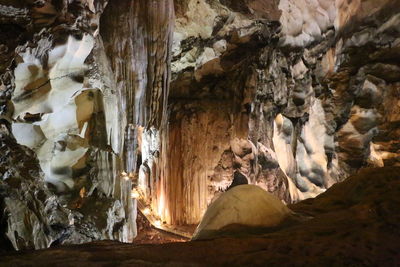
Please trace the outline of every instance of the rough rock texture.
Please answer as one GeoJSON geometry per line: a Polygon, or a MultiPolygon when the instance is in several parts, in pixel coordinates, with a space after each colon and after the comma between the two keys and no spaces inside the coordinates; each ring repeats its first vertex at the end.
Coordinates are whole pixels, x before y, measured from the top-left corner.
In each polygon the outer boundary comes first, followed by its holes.
{"type": "Polygon", "coordinates": [[[1,250],[15,248],[45,248],[53,242],[61,238],[64,233],[68,233],[73,227],[73,216],[70,211],[64,208],[57,202],[57,198],[50,192],[44,184],[38,162],[34,160],[33,152],[17,144],[10,136],[7,128],[2,124],[0,135],[1,150],[2,152],[0,170],[3,175],[3,178],[0,184],[0,192],[1,198],[0,207],[3,212],[0,218],[1,225],[7,229],[6,235],[0,237],[0,242],[1,250]]]}
{"type": "Polygon", "coordinates": [[[142,166],[139,170],[139,185],[145,200],[167,224],[181,225],[198,223],[211,201],[230,186],[237,170],[247,177],[248,183],[258,185],[289,203],[316,196],[363,167],[397,165],[399,159],[398,96],[399,24],[399,1],[290,1],[250,1],[183,0],[175,2],[176,16],[171,68],[172,74],[168,105],[168,123],[160,137],[148,132],[140,136],[142,166]],[[161,161],[154,162],[154,155],[161,157],[161,161]]]}
{"type": "Polygon", "coordinates": [[[399,195],[400,189],[400,167],[386,167],[375,169],[367,169],[341,183],[335,185],[317,198],[303,201],[289,207],[295,211],[313,218],[298,224],[255,235],[246,235],[239,237],[227,237],[214,240],[146,246],[136,246],[107,242],[57,248],[41,251],[15,254],[1,257],[5,266],[32,266],[44,264],[56,264],[65,266],[118,264],[122,266],[136,265],[201,266],[207,265],[218,266],[375,266],[398,266],[400,262],[400,224],[399,195]]]}
{"type": "Polygon", "coordinates": [[[119,121],[120,99],[115,90],[114,78],[99,35],[99,18],[106,5],[106,1],[25,1],[7,1],[1,4],[2,49],[0,101],[2,136],[0,195],[1,208],[0,212],[1,224],[0,234],[7,236],[15,249],[46,248],[55,244],[81,243],[95,240],[108,239],[131,242],[136,235],[135,202],[130,198],[131,183],[120,178],[123,137],[121,125],[119,121]]]}

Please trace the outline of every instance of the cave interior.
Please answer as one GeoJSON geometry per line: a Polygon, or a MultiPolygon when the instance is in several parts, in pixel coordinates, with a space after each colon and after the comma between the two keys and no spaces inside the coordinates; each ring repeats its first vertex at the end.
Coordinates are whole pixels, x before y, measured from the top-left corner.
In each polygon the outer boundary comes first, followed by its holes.
{"type": "Polygon", "coordinates": [[[400,0],[19,0],[0,0],[0,266],[159,266],[400,266],[400,0]]]}

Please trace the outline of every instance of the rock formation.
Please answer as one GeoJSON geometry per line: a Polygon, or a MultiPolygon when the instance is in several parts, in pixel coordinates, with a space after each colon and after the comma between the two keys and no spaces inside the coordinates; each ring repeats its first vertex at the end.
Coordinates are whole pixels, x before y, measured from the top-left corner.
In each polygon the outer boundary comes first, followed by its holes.
{"type": "Polygon", "coordinates": [[[176,18],[171,67],[172,73],[167,116],[168,123],[158,145],[154,145],[154,139],[148,136],[142,137],[142,165],[139,172],[139,187],[145,193],[145,199],[165,222],[178,225],[197,224],[211,201],[230,186],[236,170],[245,175],[249,183],[258,185],[289,203],[316,196],[363,167],[396,165],[399,158],[397,142],[398,77],[399,1],[358,1],[349,3],[344,1],[222,1],[188,0],[175,2],[176,18]],[[153,155],[160,155],[161,161],[154,164],[153,155]],[[156,150],[149,154],[143,152],[148,146],[156,150]],[[161,177],[157,175],[159,168],[164,173],[161,177]]]}
{"type": "Polygon", "coordinates": [[[139,205],[145,206],[162,224],[176,226],[197,225],[212,201],[238,181],[259,186],[288,204],[315,197],[365,167],[395,166],[399,164],[400,114],[400,0],[312,0],[171,0],[159,1],[137,0],[70,0],[45,0],[37,1],[1,0],[0,5],[0,199],[0,244],[17,249],[36,248],[106,239],[132,242],[136,234],[136,199],[131,198],[131,186],[137,187],[139,205]]]}
{"type": "Polygon", "coordinates": [[[244,227],[263,228],[277,226],[291,215],[290,210],[276,197],[255,185],[239,185],[222,194],[218,199],[211,203],[203,217],[194,234],[192,240],[210,239],[215,237],[215,233],[228,229],[244,227]]]}
{"type": "Polygon", "coordinates": [[[122,112],[119,96],[115,89],[115,81],[99,33],[99,20],[106,3],[102,1],[28,1],[24,3],[10,2],[0,6],[1,11],[10,13],[2,16],[2,45],[3,52],[1,84],[2,152],[0,190],[2,229],[15,249],[46,248],[54,244],[81,243],[96,240],[111,239],[129,242],[136,236],[135,203],[130,196],[130,182],[120,178],[124,125],[120,123],[119,117],[122,112]]]}

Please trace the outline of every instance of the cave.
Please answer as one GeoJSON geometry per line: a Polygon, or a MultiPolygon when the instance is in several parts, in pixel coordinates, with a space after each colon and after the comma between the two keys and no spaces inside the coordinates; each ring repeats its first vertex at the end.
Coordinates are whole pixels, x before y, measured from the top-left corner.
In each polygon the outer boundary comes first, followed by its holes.
{"type": "Polygon", "coordinates": [[[148,266],[400,266],[400,0],[0,0],[0,266],[148,266]]]}

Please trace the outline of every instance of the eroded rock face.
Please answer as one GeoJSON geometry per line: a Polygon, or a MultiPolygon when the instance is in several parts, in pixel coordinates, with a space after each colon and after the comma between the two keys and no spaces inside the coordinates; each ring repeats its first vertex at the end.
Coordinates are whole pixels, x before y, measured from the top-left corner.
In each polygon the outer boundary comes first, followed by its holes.
{"type": "Polygon", "coordinates": [[[10,135],[8,129],[2,124],[1,131],[1,145],[2,155],[1,168],[2,178],[0,182],[1,209],[2,209],[1,217],[2,227],[6,227],[5,237],[3,235],[0,242],[2,249],[21,248],[39,249],[48,247],[53,242],[62,238],[62,234],[67,234],[74,226],[74,218],[71,211],[61,206],[58,202],[56,196],[51,193],[47,188],[44,183],[39,165],[32,151],[17,144],[10,135]]]}
{"type": "Polygon", "coordinates": [[[14,43],[7,41],[2,45],[10,54],[3,62],[1,106],[2,127],[8,127],[10,131],[3,133],[4,158],[1,163],[3,168],[0,185],[2,206],[1,215],[3,227],[1,231],[5,233],[15,249],[46,248],[53,244],[81,243],[95,240],[110,239],[131,242],[136,234],[135,203],[130,197],[131,183],[120,178],[123,140],[123,125],[119,123],[120,99],[115,90],[115,83],[99,32],[99,18],[107,2],[79,1],[66,2],[48,1],[37,1],[20,4],[11,2],[0,6],[1,11],[9,11],[19,15],[14,17],[3,15],[5,21],[20,30],[12,34],[18,36],[14,43]]]}
{"type": "Polygon", "coordinates": [[[345,179],[357,170],[366,166],[379,166],[396,165],[399,157],[397,146],[398,129],[394,110],[398,109],[398,87],[397,62],[399,56],[398,1],[268,1],[195,1],[175,1],[176,17],[171,67],[172,77],[168,107],[168,125],[151,154],[161,155],[161,164],[148,164],[146,153],[142,155],[143,167],[139,178],[142,191],[153,192],[146,200],[164,221],[170,224],[196,224],[212,200],[229,187],[237,170],[245,175],[249,184],[256,184],[288,203],[316,196],[334,184],[345,179]],[[154,179],[153,173],[160,168],[163,174],[154,179]],[[154,195],[165,201],[161,208],[154,195]]]}

